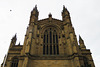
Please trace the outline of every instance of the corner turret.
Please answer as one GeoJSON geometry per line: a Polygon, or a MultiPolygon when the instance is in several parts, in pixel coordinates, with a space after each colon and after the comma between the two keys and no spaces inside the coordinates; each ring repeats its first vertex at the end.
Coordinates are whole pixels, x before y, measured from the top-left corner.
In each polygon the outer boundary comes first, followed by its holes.
{"type": "Polygon", "coordinates": [[[79,34],[79,40],[80,48],[82,49],[86,49],[86,47],[83,40],[79,34]]]}

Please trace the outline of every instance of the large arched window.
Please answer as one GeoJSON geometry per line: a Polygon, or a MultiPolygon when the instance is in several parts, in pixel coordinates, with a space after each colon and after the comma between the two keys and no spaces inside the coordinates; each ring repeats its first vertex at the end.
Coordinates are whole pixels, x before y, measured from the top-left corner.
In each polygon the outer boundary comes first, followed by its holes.
{"type": "Polygon", "coordinates": [[[18,60],[19,62],[18,58],[14,58],[12,61],[11,67],[18,67],[18,60]]]}
{"type": "Polygon", "coordinates": [[[57,32],[56,30],[52,28],[47,28],[49,29],[46,29],[44,33],[43,44],[43,55],[58,55],[59,53],[58,41],[58,37],[57,32]]]}

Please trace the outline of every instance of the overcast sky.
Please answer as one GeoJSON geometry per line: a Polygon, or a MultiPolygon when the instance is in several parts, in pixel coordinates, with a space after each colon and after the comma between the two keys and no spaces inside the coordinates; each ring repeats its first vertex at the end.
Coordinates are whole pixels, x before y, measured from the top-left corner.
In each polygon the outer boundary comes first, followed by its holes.
{"type": "Polygon", "coordinates": [[[17,43],[15,44],[21,43],[22,46],[23,44],[24,38],[26,31],[26,29],[29,23],[30,13],[34,6],[37,4],[38,9],[39,13],[39,19],[42,19],[47,18],[49,13],[51,13],[53,17],[61,20],[62,19],[61,14],[63,7],[63,5],[65,5],[69,11],[71,16],[72,23],[75,30],[76,35],[78,40],[80,34],[83,39],[87,48],[91,50],[94,62],[96,67],[100,67],[100,42],[100,17],[100,0],[0,0],[0,64],[2,63],[5,55],[5,53],[6,55],[10,44],[11,39],[17,32],[17,43]]]}

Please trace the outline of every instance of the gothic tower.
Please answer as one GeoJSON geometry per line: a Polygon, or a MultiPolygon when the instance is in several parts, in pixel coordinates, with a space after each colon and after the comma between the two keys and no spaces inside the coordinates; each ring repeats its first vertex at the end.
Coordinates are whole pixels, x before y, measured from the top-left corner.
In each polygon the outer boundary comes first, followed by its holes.
{"type": "Polygon", "coordinates": [[[31,12],[31,14],[29,24],[26,33],[23,45],[20,45],[20,43],[17,45],[15,45],[17,39],[16,35],[12,38],[8,53],[4,60],[3,64],[2,62],[2,67],[95,67],[94,64],[91,54],[90,50],[88,49],[86,49],[86,47],[82,38],[79,35],[79,45],[78,43],[73,26],[72,25],[69,11],[63,5],[62,16],[62,20],[60,20],[52,18],[52,14],[50,13],[46,19],[38,20],[38,17],[39,13],[36,5],[35,7],[31,12]]]}

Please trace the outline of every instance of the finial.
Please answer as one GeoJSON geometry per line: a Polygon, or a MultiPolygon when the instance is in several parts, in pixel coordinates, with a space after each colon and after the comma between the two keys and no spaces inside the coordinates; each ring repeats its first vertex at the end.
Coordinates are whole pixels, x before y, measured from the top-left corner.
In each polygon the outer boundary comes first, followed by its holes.
{"type": "Polygon", "coordinates": [[[35,10],[37,11],[37,5],[34,5],[36,6],[32,9],[35,10]]]}
{"type": "Polygon", "coordinates": [[[37,7],[37,5],[35,5],[35,6],[31,12],[31,14],[36,14],[36,16],[38,16],[38,12],[39,14],[37,7]]]}
{"type": "Polygon", "coordinates": [[[48,16],[49,16],[49,22],[53,21],[52,20],[52,14],[50,12],[48,16]]]}
{"type": "Polygon", "coordinates": [[[63,6],[63,11],[68,11],[66,7],[65,6],[64,4],[63,6]]]}
{"type": "Polygon", "coordinates": [[[12,40],[15,39],[16,39],[17,32],[12,38],[12,40]]]}
{"type": "Polygon", "coordinates": [[[65,5],[63,5],[63,11],[65,9],[65,5]]]}
{"type": "Polygon", "coordinates": [[[37,8],[37,4],[36,3],[35,8],[37,8]]]}
{"type": "Polygon", "coordinates": [[[35,9],[37,10],[37,5],[35,5],[35,9]]]}
{"type": "Polygon", "coordinates": [[[49,13],[49,17],[52,17],[52,15],[53,14],[49,13]]]}

